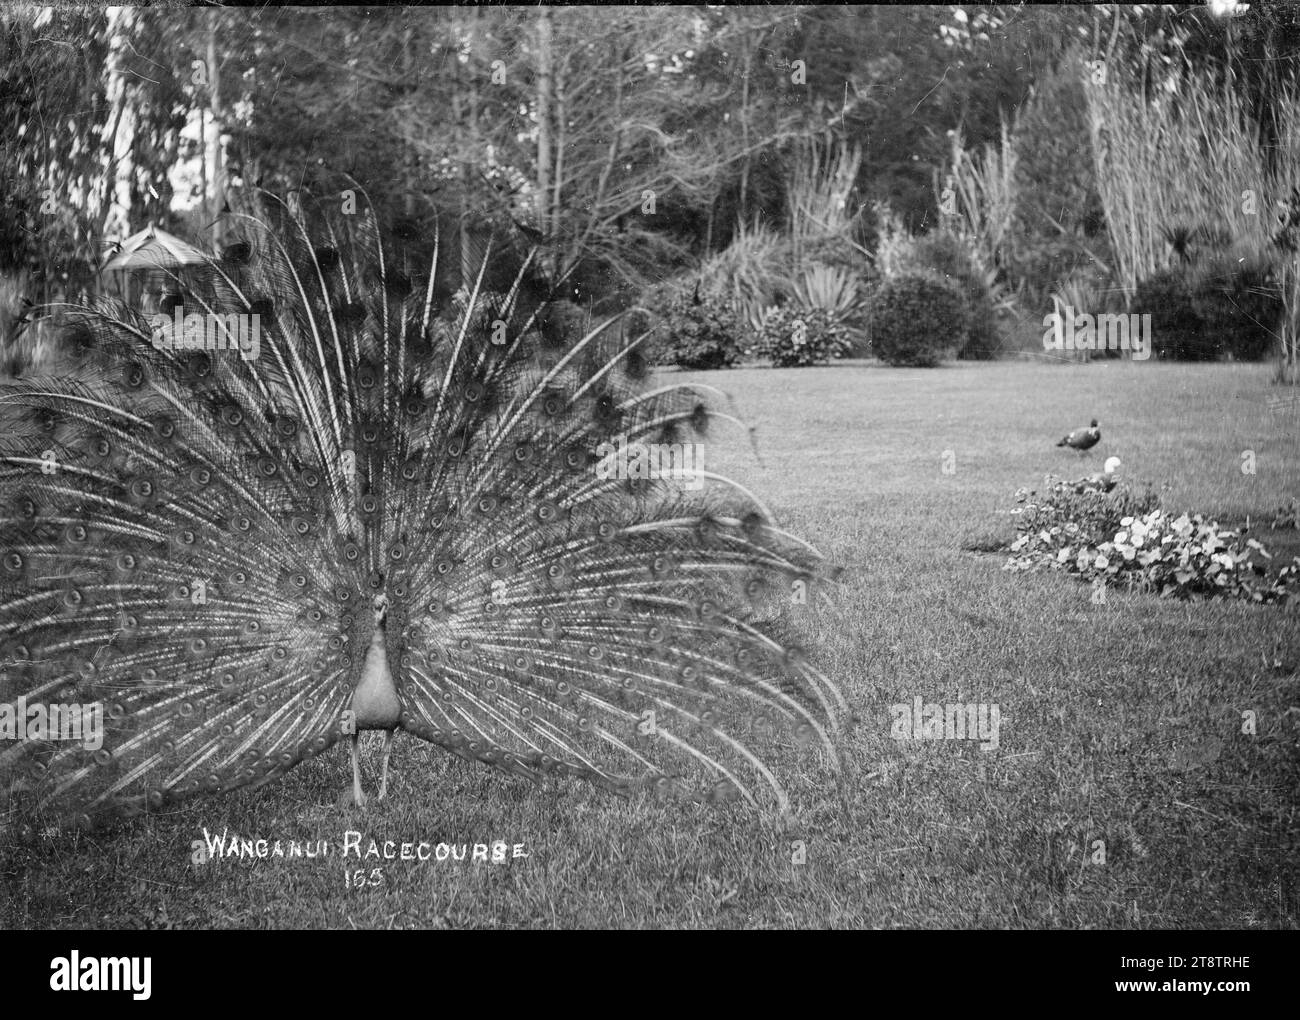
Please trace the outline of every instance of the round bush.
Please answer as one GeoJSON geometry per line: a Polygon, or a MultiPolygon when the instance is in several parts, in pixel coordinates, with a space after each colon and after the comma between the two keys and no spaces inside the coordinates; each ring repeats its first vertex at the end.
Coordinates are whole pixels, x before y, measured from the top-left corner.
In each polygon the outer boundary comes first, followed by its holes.
{"type": "Polygon", "coordinates": [[[882,282],[870,299],[871,344],[875,354],[890,365],[932,367],[964,345],[970,325],[966,299],[956,285],[929,273],[901,273],[882,282]]]}
{"type": "Polygon", "coordinates": [[[903,259],[903,269],[921,272],[929,271],[954,283],[967,301],[968,329],[966,341],[958,350],[959,358],[985,360],[995,358],[1000,351],[1002,344],[990,282],[960,237],[945,231],[935,231],[915,239],[903,259]]]}
{"type": "Polygon", "coordinates": [[[1281,289],[1272,278],[1271,265],[1264,259],[1235,260],[1229,257],[1218,257],[1199,270],[1192,282],[1192,308],[1202,321],[1204,333],[1219,338],[1222,347],[1236,360],[1256,360],[1267,357],[1273,350],[1276,342],[1275,331],[1283,310],[1281,289]]]}
{"type": "Polygon", "coordinates": [[[1202,361],[1216,359],[1221,349],[1220,336],[1208,331],[1193,304],[1193,291],[1183,271],[1176,269],[1167,269],[1138,282],[1130,309],[1135,314],[1151,314],[1152,347],[1157,357],[1178,360],[1202,361]]]}
{"type": "Polygon", "coordinates": [[[716,297],[693,290],[679,292],[670,302],[662,323],[663,342],[661,359],[691,370],[729,368],[739,362],[744,352],[741,324],[738,317],[727,303],[716,297]]]}
{"type": "Polygon", "coordinates": [[[824,363],[844,356],[852,347],[847,328],[828,310],[820,308],[801,308],[789,305],[769,309],[763,321],[759,342],[754,353],[770,359],[774,367],[797,367],[824,363]]]}

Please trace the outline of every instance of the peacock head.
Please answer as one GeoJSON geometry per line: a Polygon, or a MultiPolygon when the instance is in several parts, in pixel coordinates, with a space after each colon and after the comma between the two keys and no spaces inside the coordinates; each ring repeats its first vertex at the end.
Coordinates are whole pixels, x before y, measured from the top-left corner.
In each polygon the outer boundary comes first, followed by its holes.
{"type": "Polygon", "coordinates": [[[1099,426],[1099,421],[1095,418],[1091,419],[1090,429],[1097,429],[1099,426]]]}
{"type": "Polygon", "coordinates": [[[388,606],[386,595],[382,590],[374,596],[373,605],[376,626],[382,625],[385,619],[388,606]]]}
{"type": "Polygon", "coordinates": [[[1111,456],[1105,461],[1104,468],[1105,475],[1113,475],[1121,468],[1122,464],[1121,459],[1115,456],[1111,456]]]}

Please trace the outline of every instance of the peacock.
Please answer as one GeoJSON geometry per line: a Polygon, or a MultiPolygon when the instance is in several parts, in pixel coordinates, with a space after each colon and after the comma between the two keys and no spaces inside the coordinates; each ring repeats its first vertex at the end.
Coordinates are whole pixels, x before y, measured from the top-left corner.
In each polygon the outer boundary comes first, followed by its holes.
{"type": "Polygon", "coordinates": [[[807,748],[836,767],[847,702],[801,649],[791,617],[811,586],[836,575],[813,546],[781,529],[755,494],[705,468],[698,450],[713,431],[742,424],[718,405],[726,396],[705,383],[656,383],[644,349],[653,331],[631,329],[627,315],[582,321],[541,266],[544,252],[488,243],[452,289],[435,232],[432,259],[416,263],[401,233],[384,240],[373,208],[348,216],[265,195],[254,212],[230,215],[224,242],[188,271],[171,273],[163,306],[151,313],[110,298],[65,312],[70,370],[0,385],[0,718],[39,706],[102,708],[102,740],[69,740],[53,730],[0,733],[0,806],[11,823],[58,818],[88,829],[199,796],[261,786],[345,741],[352,764],[351,799],[364,808],[357,735],[371,729],[385,734],[378,798],[386,796],[389,751],[397,731],[527,780],[583,778],[613,792],[790,809],[782,774],[807,748]]]}

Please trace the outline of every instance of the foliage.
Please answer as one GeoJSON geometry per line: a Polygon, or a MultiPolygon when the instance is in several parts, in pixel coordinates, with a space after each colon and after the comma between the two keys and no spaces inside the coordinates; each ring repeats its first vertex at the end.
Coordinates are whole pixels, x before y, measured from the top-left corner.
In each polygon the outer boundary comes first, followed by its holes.
{"type": "Polygon", "coordinates": [[[1055,67],[1035,80],[1031,99],[1017,113],[1014,132],[1017,158],[1015,178],[1016,224],[1007,251],[1009,276],[1026,290],[1029,301],[1041,306],[1056,283],[1081,267],[1111,261],[1105,218],[1091,161],[1080,154],[1078,140],[1088,136],[1088,112],[1079,68],[1083,53],[1075,46],[1055,67]]]}
{"type": "Polygon", "coordinates": [[[1263,545],[1256,540],[1185,513],[1175,516],[1159,506],[1159,498],[1149,490],[1135,495],[1122,481],[1113,492],[1079,491],[1075,486],[1048,478],[1048,491],[1044,496],[1022,489],[1016,493],[1017,537],[1007,548],[1011,555],[1003,569],[1015,571],[1036,569],[1041,566],[1065,570],[1096,584],[1126,584],[1167,597],[1191,598],[1230,597],[1256,602],[1283,602],[1300,595],[1300,557],[1268,577],[1265,562],[1272,558],[1263,545]]]}
{"type": "Polygon", "coordinates": [[[731,306],[719,295],[681,290],[669,302],[667,313],[660,324],[661,336],[659,360],[670,362],[685,370],[731,368],[740,361],[744,352],[740,321],[731,306]]]}
{"type": "Polygon", "coordinates": [[[1238,360],[1255,360],[1266,356],[1273,350],[1284,305],[1271,262],[1263,258],[1238,257],[1225,253],[1196,263],[1188,256],[1188,264],[1163,270],[1140,282],[1130,308],[1135,312],[1152,314],[1153,347],[1158,357],[1180,360],[1213,360],[1226,353],[1238,360]]]}
{"type": "Polygon", "coordinates": [[[913,242],[912,236],[901,217],[888,202],[877,202],[873,207],[876,229],[875,267],[881,278],[889,278],[903,271],[907,254],[913,242]]]}
{"type": "Polygon", "coordinates": [[[802,307],[788,304],[767,309],[754,353],[758,356],[770,359],[774,367],[799,367],[820,364],[845,356],[852,347],[847,330],[839,318],[829,309],[822,307],[802,307]]]}
{"type": "Polygon", "coordinates": [[[1270,260],[1259,257],[1239,259],[1224,255],[1213,258],[1198,268],[1192,280],[1192,309],[1199,317],[1207,334],[1220,337],[1227,350],[1236,360],[1255,360],[1268,356],[1276,346],[1277,330],[1284,309],[1281,291],[1274,277],[1274,266],[1270,260]]]}
{"type": "Polygon", "coordinates": [[[1258,251],[1268,245],[1272,219],[1266,213],[1297,181],[1300,170],[1294,165],[1300,157],[1300,96],[1292,85],[1273,112],[1277,122],[1269,126],[1291,151],[1270,155],[1262,123],[1251,111],[1248,97],[1210,72],[1170,71],[1155,99],[1144,85],[1144,74],[1156,72],[1144,64],[1128,70],[1121,64],[1108,64],[1101,81],[1089,80],[1083,85],[1090,115],[1093,157],[1116,260],[1118,280],[1128,294],[1135,292],[1138,282],[1165,267],[1170,231],[1185,223],[1208,224],[1258,251]]]}
{"type": "Polygon", "coordinates": [[[747,227],[738,223],[736,232],[727,248],[707,259],[687,280],[691,285],[698,283],[702,292],[717,295],[734,309],[743,324],[755,332],[760,328],[764,310],[776,301],[789,296],[791,287],[786,272],[788,248],[782,237],[773,229],[763,224],[747,227]]]}
{"type": "Polygon", "coordinates": [[[1152,346],[1157,358],[1193,361],[1214,360],[1219,356],[1221,339],[1206,332],[1203,322],[1193,306],[1193,292],[1186,274],[1182,269],[1170,268],[1155,273],[1138,283],[1131,306],[1133,313],[1151,315],[1152,346]]]}
{"type": "Polygon", "coordinates": [[[1055,478],[1049,475],[1045,480],[1046,492],[1041,497],[1035,490],[1021,489],[1016,492],[1016,507],[1010,512],[1018,518],[1016,525],[1019,536],[1030,538],[1021,549],[1027,549],[1026,556],[1032,556],[1041,543],[1053,557],[1066,537],[1090,545],[1096,545],[1113,537],[1125,516],[1144,516],[1161,507],[1161,496],[1149,487],[1136,493],[1128,483],[1120,481],[1110,493],[1055,478]]]}
{"type": "Polygon", "coordinates": [[[965,297],[969,324],[966,340],[957,352],[960,358],[987,360],[996,357],[1001,348],[1002,340],[997,321],[997,302],[1005,300],[994,285],[994,274],[982,265],[969,242],[957,234],[940,230],[923,235],[902,246],[895,257],[898,272],[932,272],[954,283],[965,297]]]}
{"type": "Polygon", "coordinates": [[[1300,530],[1300,498],[1293,496],[1288,499],[1287,503],[1279,507],[1273,520],[1270,524],[1270,529],[1295,529],[1300,530]]]}
{"type": "Polygon", "coordinates": [[[934,367],[945,357],[958,350],[965,344],[969,323],[965,297],[956,285],[930,273],[906,272],[885,279],[873,293],[869,305],[872,350],[877,356],[891,365],[902,366],[934,367]]]}
{"type": "MultiPolygon", "coordinates": [[[[999,143],[987,143],[977,157],[965,148],[960,129],[953,132],[949,168],[941,187],[938,171],[935,176],[942,230],[963,244],[969,261],[978,264],[987,289],[992,289],[998,267],[1008,265],[1018,198],[1016,179],[1019,146],[1012,130],[1004,118],[999,143]]],[[[976,357],[988,357],[996,348],[995,338],[974,331],[976,357]]]]}
{"type": "Polygon", "coordinates": [[[147,218],[165,222],[172,195],[169,175],[179,150],[184,109],[191,103],[177,66],[186,17],[160,18],[156,12],[131,8],[15,5],[0,9],[0,123],[4,123],[5,141],[0,146],[0,180],[5,182],[5,200],[0,206],[0,271],[21,273],[28,281],[32,298],[40,303],[75,298],[94,286],[106,231],[124,236],[126,227],[147,218]]]}
{"type": "Polygon", "coordinates": [[[829,139],[825,143],[807,142],[800,145],[792,165],[786,195],[788,230],[795,269],[803,268],[810,246],[830,240],[851,248],[855,243],[860,209],[852,208],[853,190],[862,159],[861,149],[829,139]]]}
{"type": "MultiPolygon", "coordinates": [[[[1060,281],[1056,289],[1050,295],[1055,314],[1062,317],[1073,314],[1123,313],[1122,298],[1116,291],[1105,287],[1105,281],[1094,267],[1085,266],[1075,270],[1060,281]]],[[[1053,356],[1057,358],[1067,358],[1071,356],[1080,361],[1090,361],[1094,351],[1104,357],[1120,357],[1120,352],[1105,346],[1104,336],[1094,349],[1080,348],[1072,352],[1067,351],[1057,352],[1053,356]]]]}
{"type": "Polygon", "coordinates": [[[841,323],[850,319],[860,310],[862,303],[858,282],[850,272],[841,268],[813,264],[808,267],[792,288],[795,303],[799,308],[822,310],[841,323]]]}

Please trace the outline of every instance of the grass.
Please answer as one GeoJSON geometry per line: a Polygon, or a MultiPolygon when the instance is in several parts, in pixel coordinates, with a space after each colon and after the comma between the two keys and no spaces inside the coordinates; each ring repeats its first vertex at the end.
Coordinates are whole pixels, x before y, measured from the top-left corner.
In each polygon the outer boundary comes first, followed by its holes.
{"type": "Polygon", "coordinates": [[[863,362],[822,369],[748,369],[694,376],[729,390],[758,430],[762,468],[739,436],[724,433],[708,467],[743,479],[787,525],[847,568],[843,583],[808,604],[804,625],[817,662],[841,685],[858,715],[840,787],[814,765],[801,772],[800,823],[792,832],[738,809],[699,809],[620,801],[582,786],[532,787],[399,736],[389,801],[363,813],[333,806],[350,773],[341,746],[268,788],[209,800],[106,832],[0,847],[0,921],[11,927],[919,927],[1290,928],[1300,925],[1300,842],[1297,838],[1300,630],[1294,610],[1227,603],[1184,604],[1116,590],[1094,606],[1089,587],[1066,575],[1003,573],[999,556],[972,552],[1011,534],[1011,493],[1048,473],[1083,474],[1118,454],[1130,478],[1169,484],[1168,504],[1231,521],[1250,515],[1266,545],[1272,512],[1300,490],[1300,403],[1270,409],[1269,365],[1060,364],[1001,363],[906,371],[863,362]],[[350,868],[382,868],[379,886],[347,889],[338,849],[347,829],[381,840],[524,844],[529,856],[503,865],[362,860],[350,868]],[[998,703],[1001,747],[983,752],[971,741],[894,741],[889,706],[914,699],[998,703]],[[256,838],[329,840],[328,858],[190,861],[203,828],[256,838]],[[1057,437],[1098,416],[1104,439],[1088,457],[1053,447],[1057,437]],[[1242,474],[1243,450],[1254,450],[1256,474],[1242,474]],[[1255,712],[1257,734],[1242,734],[1244,711],[1255,712]],[[793,864],[794,840],[805,844],[806,862],[793,864]]]}

